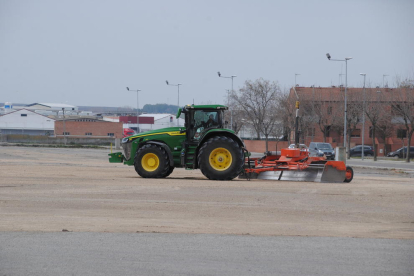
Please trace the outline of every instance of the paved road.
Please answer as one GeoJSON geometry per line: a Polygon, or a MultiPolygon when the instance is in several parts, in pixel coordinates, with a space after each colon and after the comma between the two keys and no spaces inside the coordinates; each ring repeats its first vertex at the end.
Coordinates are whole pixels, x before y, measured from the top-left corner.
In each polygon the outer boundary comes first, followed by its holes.
{"type": "Polygon", "coordinates": [[[381,160],[373,161],[373,159],[369,159],[365,158],[365,160],[357,159],[353,159],[347,160],[347,164],[351,166],[369,167],[384,168],[402,169],[413,170],[414,172],[414,162],[407,163],[404,161],[388,159],[390,160],[381,160]]]}
{"type": "Polygon", "coordinates": [[[138,233],[134,234],[110,233],[91,233],[51,232],[47,233],[25,232],[0,232],[0,275],[152,275],[304,275],[376,275],[414,275],[414,240],[308,237],[265,237],[225,235],[138,233]]]}

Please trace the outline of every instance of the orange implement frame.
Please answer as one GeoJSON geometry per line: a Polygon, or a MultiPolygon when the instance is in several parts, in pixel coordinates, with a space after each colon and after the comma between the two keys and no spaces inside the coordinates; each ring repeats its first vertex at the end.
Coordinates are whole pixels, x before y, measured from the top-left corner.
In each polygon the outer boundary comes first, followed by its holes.
{"type": "Polygon", "coordinates": [[[269,153],[261,158],[249,158],[249,167],[245,169],[245,174],[247,178],[253,178],[279,180],[303,181],[326,182],[332,182],[336,183],[343,182],[350,182],[353,177],[353,173],[352,168],[346,166],[344,162],[340,161],[327,161],[325,157],[310,157],[308,149],[288,148],[281,150],[281,153],[269,153]],[[254,167],[250,168],[250,161],[254,161],[254,167]]]}

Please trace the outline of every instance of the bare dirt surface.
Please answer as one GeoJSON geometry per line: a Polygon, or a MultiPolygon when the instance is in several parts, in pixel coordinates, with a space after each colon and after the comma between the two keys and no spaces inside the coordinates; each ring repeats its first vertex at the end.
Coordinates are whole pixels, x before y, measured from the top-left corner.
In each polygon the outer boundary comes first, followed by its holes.
{"type": "Polygon", "coordinates": [[[371,170],[369,175],[356,170],[352,183],[336,184],[258,180],[209,181],[198,170],[192,171],[177,168],[167,179],[144,179],[138,176],[133,167],[109,163],[107,157],[109,150],[97,149],[65,149],[1,146],[0,151],[0,231],[30,231],[123,232],[200,233],[274,236],[311,236],[358,237],[414,239],[414,182],[412,178],[402,177],[395,173],[376,175],[371,170]]]}

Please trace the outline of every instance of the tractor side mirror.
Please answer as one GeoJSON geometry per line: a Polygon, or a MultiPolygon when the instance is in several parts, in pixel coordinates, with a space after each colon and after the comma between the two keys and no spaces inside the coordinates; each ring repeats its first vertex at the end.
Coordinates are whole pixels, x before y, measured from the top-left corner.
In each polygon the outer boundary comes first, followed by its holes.
{"type": "Polygon", "coordinates": [[[182,112],[182,109],[180,108],[179,107],[176,117],[177,120],[179,118],[182,112]]]}

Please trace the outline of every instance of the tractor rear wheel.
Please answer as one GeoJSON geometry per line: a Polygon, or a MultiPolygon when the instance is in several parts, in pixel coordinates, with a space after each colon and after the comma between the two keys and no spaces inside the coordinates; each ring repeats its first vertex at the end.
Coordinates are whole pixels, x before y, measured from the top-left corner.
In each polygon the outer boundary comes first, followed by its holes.
{"type": "Polygon", "coordinates": [[[174,166],[170,166],[170,167],[167,173],[164,177],[168,177],[173,171],[174,170],[174,166]]]}
{"type": "Polygon", "coordinates": [[[168,155],[166,151],[161,147],[157,145],[151,144],[147,144],[140,148],[135,156],[134,162],[134,166],[136,171],[141,177],[146,178],[163,178],[167,176],[170,171],[171,174],[168,155]]]}
{"type": "Polygon", "coordinates": [[[212,180],[231,180],[239,175],[243,169],[244,161],[244,157],[242,149],[237,142],[230,138],[223,136],[217,136],[207,140],[200,149],[198,155],[198,166],[206,177],[212,180]]]}
{"type": "Polygon", "coordinates": [[[353,170],[352,167],[347,166],[346,169],[345,178],[344,182],[348,182],[348,183],[352,181],[354,173],[353,174],[353,170]]]}

